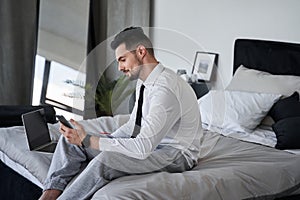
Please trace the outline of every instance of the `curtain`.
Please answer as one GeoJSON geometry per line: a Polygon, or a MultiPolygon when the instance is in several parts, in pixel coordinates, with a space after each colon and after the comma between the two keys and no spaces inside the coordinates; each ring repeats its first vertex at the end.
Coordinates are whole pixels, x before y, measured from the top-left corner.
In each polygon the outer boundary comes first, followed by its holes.
{"type": "Polygon", "coordinates": [[[86,63],[86,91],[85,96],[84,119],[97,117],[95,109],[95,95],[97,86],[101,76],[105,71],[108,79],[112,79],[119,74],[117,69],[113,51],[110,48],[110,43],[113,38],[113,36],[125,28],[131,26],[135,26],[148,27],[150,22],[150,0],[90,0],[89,24],[88,35],[88,47],[86,63]]]}
{"type": "Polygon", "coordinates": [[[37,39],[38,17],[39,5],[38,0],[29,0],[25,1],[13,0],[1,0],[0,3],[0,105],[18,105],[31,104],[33,85],[34,70],[37,39]]]}

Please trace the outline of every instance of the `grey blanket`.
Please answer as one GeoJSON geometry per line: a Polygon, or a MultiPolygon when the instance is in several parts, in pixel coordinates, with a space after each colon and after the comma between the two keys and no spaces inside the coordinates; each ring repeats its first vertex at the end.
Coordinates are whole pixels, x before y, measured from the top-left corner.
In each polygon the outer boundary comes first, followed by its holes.
{"type": "MultiPolygon", "coordinates": [[[[222,199],[226,200],[245,199],[272,199],[292,193],[300,192],[300,155],[290,153],[254,143],[244,142],[234,138],[226,137],[216,133],[204,131],[204,136],[202,141],[198,164],[193,170],[182,173],[166,173],[166,172],[142,175],[136,176],[136,175],[124,177],[115,180],[110,183],[96,192],[93,199],[116,199],[120,200],[143,199],[182,199],[207,200],[211,199],[215,200],[222,199]]],[[[14,128],[0,129],[0,146],[1,160],[5,162],[3,155],[8,158],[14,161],[24,168],[34,179],[38,180],[41,186],[46,175],[51,159],[52,155],[28,151],[23,127],[12,127],[14,128]]],[[[89,127],[87,131],[97,134],[101,131],[112,131],[126,121],[126,117],[115,117],[82,122],[85,127],[89,127]]],[[[58,138],[58,125],[50,126],[52,137],[58,138]]]]}

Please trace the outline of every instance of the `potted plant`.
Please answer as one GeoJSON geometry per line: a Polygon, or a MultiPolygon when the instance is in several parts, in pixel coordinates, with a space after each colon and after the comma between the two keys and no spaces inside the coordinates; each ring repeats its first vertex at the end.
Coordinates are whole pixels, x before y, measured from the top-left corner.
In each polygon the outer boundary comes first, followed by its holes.
{"type": "Polygon", "coordinates": [[[112,116],[114,113],[119,107],[123,101],[127,99],[134,93],[135,89],[135,88],[128,78],[124,75],[121,76],[114,80],[109,80],[105,74],[106,73],[104,73],[99,80],[95,95],[95,107],[97,116],[112,116]]]}

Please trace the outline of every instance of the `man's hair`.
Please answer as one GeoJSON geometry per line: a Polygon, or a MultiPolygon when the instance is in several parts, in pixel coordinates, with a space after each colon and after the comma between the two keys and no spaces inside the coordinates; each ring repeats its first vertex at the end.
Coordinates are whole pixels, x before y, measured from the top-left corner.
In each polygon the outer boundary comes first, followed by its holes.
{"type": "Polygon", "coordinates": [[[130,27],[125,29],[116,35],[114,39],[111,43],[111,48],[114,50],[120,45],[124,43],[126,47],[126,49],[130,51],[134,51],[138,45],[143,45],[152,56],[154,56],[153,46],[152,43],[149,38],[145,35],[141,27],[130,27]]]}

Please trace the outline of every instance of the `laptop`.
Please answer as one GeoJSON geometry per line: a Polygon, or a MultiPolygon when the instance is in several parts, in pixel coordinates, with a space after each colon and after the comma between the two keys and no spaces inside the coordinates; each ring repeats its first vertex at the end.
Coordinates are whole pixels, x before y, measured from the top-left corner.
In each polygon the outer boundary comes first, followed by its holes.
{"type": "Polygon", "coordinates": [[[28,146],[30,151],[39,151],[44,152],[53,153],[57,144],[57,142],[51,140],[49,131],[47,123],[44,116],[44,109],[41,109],[26,113],[22,115],[22,121],[24,126],[27,139],[28,146]]]}

